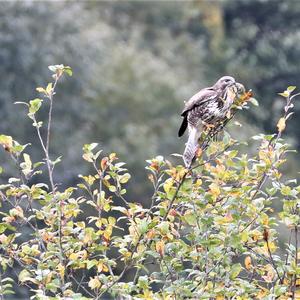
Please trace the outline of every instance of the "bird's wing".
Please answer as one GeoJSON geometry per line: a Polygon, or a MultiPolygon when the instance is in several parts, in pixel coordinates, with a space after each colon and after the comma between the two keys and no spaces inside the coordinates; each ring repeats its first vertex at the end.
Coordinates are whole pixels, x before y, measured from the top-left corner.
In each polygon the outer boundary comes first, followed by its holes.
{"type": "Polygon", "coordinates": [[[217,91],[212,88],[206,88],[201,90],[193,96],[187,101],[185,102],[185,106],[183,110],[181,115],[183,116],[186,115],[187,112],[193,109],[197,106],[199,106],[208,101],[215,100],[220,97],[217,91]]]}

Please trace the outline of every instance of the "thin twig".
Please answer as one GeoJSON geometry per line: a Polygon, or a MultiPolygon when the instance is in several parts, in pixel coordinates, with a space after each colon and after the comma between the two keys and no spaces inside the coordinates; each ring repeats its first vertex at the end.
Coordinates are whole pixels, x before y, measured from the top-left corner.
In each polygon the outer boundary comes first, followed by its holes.
{"type": "Polygon", "coordinates": [[[55,75],[55,80],[52,89],[49,94],[50,106],[48,114],[48,121],[47,132],[46,147],[48,154],[49,152],[50,139],[51,127],[52,119],[53,101],[53,97],[55,93],[55,89],[57,84],[60,77],[60,76],[55,75]]]}
{"type": "MultiPolygon", "coordinates": [[[[290,233],[288,243],[288,248],[291,244],[292,234],[292,231],[290,231],[290,233]]],[[[288,251],[286,255],[285,266],[289,265],[288,264],[289,253],[288,251]]],[[[286,270],[284,270],[284,273],[280,282],[282,284],[284,280],[286,272],[286,270]]]]}
{"type": "Polygon", "coordinates": [[[270,259],[272,265],[275,270],[279,280],[281,280],[281,276],[280,276],[276,265],[273,259],[272,253],[271,252],[269,242],[267,238],[266,240],[267,248],[270,259]]]}
{"type": "Polygon", "coordinates": [[[77,280],[72,274],[71,277],[76,283],[77,283],[78,287],[82,288],[87,294],[94,298],[95,298],[95,295],[90,292],[89,290],[84,287],[84,285],[82,285],[82,279],[79,283],[77,280]]]}

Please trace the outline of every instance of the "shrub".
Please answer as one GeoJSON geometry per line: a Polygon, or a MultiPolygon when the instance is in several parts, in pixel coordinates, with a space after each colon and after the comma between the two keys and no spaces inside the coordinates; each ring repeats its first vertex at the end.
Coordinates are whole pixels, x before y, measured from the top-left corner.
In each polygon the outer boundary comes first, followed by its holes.
{"type": "Polygon", "coordinates": [[[61,158],[52,159],[49,151],[53,104],[57,84],[64,74],[72,75],[72,68],[61,65],[48,67],[53,73],[53,82],[48,84],[46,88],[37,88],[43,99],[37,98],[24,104],[36,130],[44,158],[42,162],[34,162],[26,150],[28,145],[21,145],[10,136],[0,135],[0,142],[7,154],[16,164],[18,171],[15,177],[0,185],[1,203],[3,208],[0,226],[1,271],[0,284],[1,295],[10,294],[21,284],[31,291],[32,299],[98,299],[102,298],[167,299],[287,299],[299,297],[300,270],[298,256],[299,199],[300,187],[295,180],[286,180],[280,171],[290,147],[280,138],[292,113],[295,87],[289,87],[282,95],[286,102],[283,114],[277,125],[277,133],[270,135],[259,134],[252,138],[258,143],[258,152],[251,156],[241,151],[238,142],[225,133],[221,141],[211,140],[208,147],[199,154],[193,168],[188,170],[181,165],[175,165],[160,156],[146,162],[149,180],[153,187],[153,194],[149,199],[149,209],[126,198],[126,185],[131,176],[125,167],[125,163],[119,161],[115,153],[104,156],[95,143],[83,145],[83,159],[92,166],[91,174],[79,175],[81,182],[75,187],[61,188],[56,181],[54,171],[61,158]],[[283,224],[289,234],[288,241],[280,253],[278,246],[278,224],[283,224]],[[46,101],[50,112],[46,124],[38,119],[39,110],[46,101]],[[271,206],[274,201],[282,203],[280,213],[274,213],[271,206]],[[39,181],[41,172],[47,172],[50,184],[39,181]],[[18,270],[18,283],[11,278],[12,270],[18,270]],[[84,212],[90,207],[92,215],[86,216],[84,212]]]}

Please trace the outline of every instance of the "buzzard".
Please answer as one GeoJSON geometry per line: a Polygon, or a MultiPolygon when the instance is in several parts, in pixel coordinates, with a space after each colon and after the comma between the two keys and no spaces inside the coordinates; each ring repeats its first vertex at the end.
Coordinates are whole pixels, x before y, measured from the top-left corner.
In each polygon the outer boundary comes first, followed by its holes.
{"type": "Polygon", "coordinates": [[[191,165],[198,147],[198,139],[200,138],[201,132],[199,128],[201,124],[207,127],[214,127],[224,120],[232,105],[236,97],[235,90],[236,82],[234,78],[230,76],[222,76],[213,86],[202,89],[187,101],[181,115],[183,119],[181,126],[178,133],[178,137],[182,136],[188,127],[189,135],[183,157],[184,163],[188,169],[191,165]]]}

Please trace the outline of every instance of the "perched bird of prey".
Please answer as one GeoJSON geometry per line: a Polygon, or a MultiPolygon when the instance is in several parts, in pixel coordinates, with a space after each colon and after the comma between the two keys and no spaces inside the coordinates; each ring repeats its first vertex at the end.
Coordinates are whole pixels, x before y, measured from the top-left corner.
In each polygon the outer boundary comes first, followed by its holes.
{"type": "Polygon", "coordinates": [[[201,132],[200,125],[202,124],[207,127],[213,127],[219,124],[223,120],[225,119],[236,97],[236,82],[234,78],[230,76],[223,76],[212,86],[201,90],[185,102],[185,106],[181,115],[183,119],[181,126],[178,133],[179,137],[183,135],[188,126],[189,135],[185,150],[183,155],[183,159],[186,167],[190,167],[195,156],[198,146],[198,139],[200,138],[201,132]]]}

